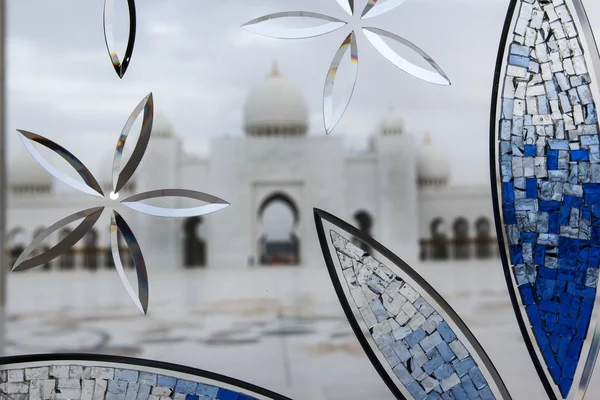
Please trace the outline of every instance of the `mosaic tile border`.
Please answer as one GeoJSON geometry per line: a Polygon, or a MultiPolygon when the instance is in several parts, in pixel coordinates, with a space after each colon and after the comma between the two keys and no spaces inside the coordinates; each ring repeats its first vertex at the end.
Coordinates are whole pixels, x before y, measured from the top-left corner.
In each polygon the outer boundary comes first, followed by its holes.
{"type": "Polygon", "coordinates": [[[70,354],[43,354],[0,358],[0,397],[10,400],[210,400],[291,400],[286,397],[251,384],[221,375],[185,366],[149,360],[105,355],[70,354]]]}
{"type": "Polygon", "coordinates": [[[495,367],[479,343],[460,318],[436,291],[408,265],[378,242],[344,221],[322,210],[314,209],[316,226],[325,261],[340,302],[355,333],[371,362],[395,397],[401,399],[435,400],[440,399],[511,399],[510,395],[495,367]],[[339,234],[360,240],[373,251],[371,256],[339,234]],[[386,260],[383,265],[379,260],[386,260]]]}
{"type": "Polygon", "coordinates": [[[594,69],[598,70],[599,57],[582,2],[578,0],[511,0],[498,55],[492,100],[490,150],[492,191],[497,231],[508,288],[522,334],[541,381],[551,399],[581,396],[585,393],[595,361],[594,354],[588,352],[590,335],[594,328],[592,310],[596,301],[598,237],[594,212],[596,182],[600,183],[598,147],[598,122],[595,104],[594,69]]]}

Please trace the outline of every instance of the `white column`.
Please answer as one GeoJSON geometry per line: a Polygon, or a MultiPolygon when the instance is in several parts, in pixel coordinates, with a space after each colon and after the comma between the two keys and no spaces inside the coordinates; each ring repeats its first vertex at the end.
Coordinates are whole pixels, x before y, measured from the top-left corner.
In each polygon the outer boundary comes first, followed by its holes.
{"type": "Polygon", "coordinates": [[[5,121],[5,55],[5,0],[0,0],[0,356],[4,355],[4,329],[6,293],[6,271],[8,267],[5,242],[6,228],[6,160],[5,121]]]}

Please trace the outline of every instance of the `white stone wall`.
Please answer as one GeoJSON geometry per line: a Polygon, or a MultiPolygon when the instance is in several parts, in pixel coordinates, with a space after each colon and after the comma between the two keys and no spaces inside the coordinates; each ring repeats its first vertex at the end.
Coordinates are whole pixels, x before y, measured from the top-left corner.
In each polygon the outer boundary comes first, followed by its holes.
{"type": "Polygon", "coordinates": [[[257,250],[258,212],[262,200],[275,192],[280,191],[293,199],[299,209],[300,219],[299,230],[302,265],[322,265],[321,252],[314,230],[313,206],[336,212],[345,209],[344,180],[344,149],[342,139],[333,137],[269,137],[264,138],[215,138],[211,144],[209,191],[231,202],[231,206],[221,212],[211,215],[211,225],[208,258],[210,265],[231,266],[247,265],[248,257],[258,258],[257,250]]]}

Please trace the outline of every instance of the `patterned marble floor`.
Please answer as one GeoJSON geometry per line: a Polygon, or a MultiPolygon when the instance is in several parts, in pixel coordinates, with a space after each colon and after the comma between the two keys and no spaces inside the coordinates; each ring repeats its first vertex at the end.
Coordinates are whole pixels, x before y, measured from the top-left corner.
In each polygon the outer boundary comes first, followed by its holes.
{"type": "MultiPolygon", "coordinates": [[[[6,354],[70,351],[119,354],[179,363],[210,370],[252,382],[297,399],[333,400],[344,399],[389,399],[391,395],[364,355],[341,310],[326,271],[318,268],[299,268],[174,271],[150,270],[151,299],[148,316],[142,316],[128,298],[114,270],[89,273],[80,271],[47,273],[34,271],[10,275],[6,324],[6,354]]],[[[503,375],[514,398],[546,399],[522,343],[504,284],[502,273],[497,263],[490,261],[453,264],[426,264],[417,268],[446,297],[476,334],[503,375]]],[[[591,390],[600,390],[600,376],[593,379],[591,390]]]]}

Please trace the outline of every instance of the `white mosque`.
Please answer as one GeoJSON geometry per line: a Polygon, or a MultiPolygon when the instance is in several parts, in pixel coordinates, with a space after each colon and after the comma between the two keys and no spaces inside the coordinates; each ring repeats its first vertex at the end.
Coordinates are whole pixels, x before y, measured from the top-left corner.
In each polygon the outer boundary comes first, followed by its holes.
{"type": "MultiPolygon", "coordinates": [[[[314,226],[313,207],[324,209],[352,223],[368,233],[407,261],[482,258],[497,257],[489,186],[449,186],[450,171],[446,153],[436,147],[429,138],[422,144],[404,128],[400,115],[392,110],[379,122],[367,150],[359,154],[349,154],[342,136],[308,135],[307,108],[299,90],[274,68],[269,77],[249,93],[245,108],[244,136],[218,137],[211,140],[208,158],[199,158],[184,153],[182,143],[165,116],[155,113],[152,138],[142,165],[125,189],[131,193],[166,187],[188,188],[213,194],[230,202],[231,206],[214,214],[185,220],[163,219],[132,213],[124,214],[140,243],[147,263],[176,268],[180,266],[239,267],[256,265],[298,264],[304,266],[322,266],[322,256],[314,226]],[[293,215],[285,238],[271,238],[261,222],[272,204],[285,204],[293,215]]],[[[97,205],[93,197],[65,190],[25,152],[10,165],[9,176],[8,241],[13,260],[40,230],[77,211],[97,205]]],[[[100,268],[112,265],[109,254],[109,214],[105,212],[94,228],[68,253],[61,256],[44,268],[100,268]]],[[[43,247],[50,248],[76,225],[57,232],[43,247]]],[[[108,173],[101,180],[104,189],[111,186],[108,173]]],[[[169,206],[184,205],[171,200],[169,206]]]]}

